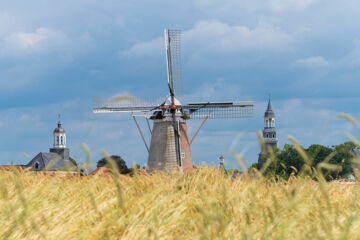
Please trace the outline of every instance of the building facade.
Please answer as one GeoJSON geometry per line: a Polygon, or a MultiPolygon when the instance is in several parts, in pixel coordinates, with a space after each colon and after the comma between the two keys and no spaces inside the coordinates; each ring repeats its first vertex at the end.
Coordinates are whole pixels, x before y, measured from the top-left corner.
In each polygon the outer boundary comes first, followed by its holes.
{"type": "Polygon", "coordinates": [[[70,157],[70,150],[66,146],[66,131],[62,127],[60,120],[57,127],[53,132],[53,147],[49,149],[49,152],[41,152],[34,157],[25,167],[33,171],[62,171],[67,170],[71,171],[76,169],[77,167],[75,160],[70,157]]]}

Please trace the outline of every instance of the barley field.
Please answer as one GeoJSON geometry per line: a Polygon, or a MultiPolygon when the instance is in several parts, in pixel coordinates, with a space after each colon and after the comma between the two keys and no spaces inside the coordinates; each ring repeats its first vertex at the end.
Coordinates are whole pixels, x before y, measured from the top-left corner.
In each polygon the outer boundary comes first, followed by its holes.
{"type": "Polygon", "coordinates": [[[186,176],[157,173],[151,175],[138,173],[131,177],[117,174],[104,176],[100,175],[82,177],[76,176],[46,175],[14,170],[0,172],[0,239],[6,239],[360,239],[359,198],[359,188],[357,184],[349,185],[312,180],[308,178],[291,178],[286,181],[275,181],[263,178],[259,175],[242,174],[236,178],[226,175],[219,169],[205,166],[195,170],[192,174],[186,176]]]}

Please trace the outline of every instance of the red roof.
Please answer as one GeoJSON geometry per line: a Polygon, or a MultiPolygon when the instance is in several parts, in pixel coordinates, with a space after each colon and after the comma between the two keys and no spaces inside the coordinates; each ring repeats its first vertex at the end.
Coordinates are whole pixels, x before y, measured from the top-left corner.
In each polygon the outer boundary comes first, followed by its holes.
{"type": "Polygon", "coordinates": [[[96,169],[89,174],[90,175],[107,175],[112,173],[111,169],[104,167],[100,167],[96,169]]]}
{"type": "Polygon", "coordinates": [[[25,169],[25,166],[17,165],[0,165],[0,171],[11,171],[13,169],[21,170],[25,169]]]}

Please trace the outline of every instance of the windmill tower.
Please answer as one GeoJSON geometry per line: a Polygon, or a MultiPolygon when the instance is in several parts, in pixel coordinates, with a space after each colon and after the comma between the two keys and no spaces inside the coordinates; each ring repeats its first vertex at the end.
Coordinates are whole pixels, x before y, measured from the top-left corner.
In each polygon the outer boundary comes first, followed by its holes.
{"type": "Polygon", "coordinates": [[[150,170],[158,169],[172,172],[180,170],[182,172],[187,173],[191,171],[192,167],[192,162],[190,146],[201,128],[207,119],[224,118],[238,118],[251,117],[253,112],[253,104],[251,101],[233,102],[207,102],[189,103],[184,105],[176,98],[182,95],[180,50],[181,44],[181,32],[178,30],[165,30],[165,36],[166,56],[169,94],[165,101],[160,104],[155,104],[148,101],[137,99],[129,99],[118,97],[107,99],[94,99],[93,111],[96,113],[115,112],[130,112],[133,117],[143,141],[148,151],[148,165],[150,170]],[[151,135],[150,149],[148,146],[136,120],[136,116],[145,116],[151,135]],[[186,122],[188,119],[204,119],[196,133],[190,141],[188,136],[186,122]],[[148,119],[153,120],[153,127],[151,130],[148,119]]]}

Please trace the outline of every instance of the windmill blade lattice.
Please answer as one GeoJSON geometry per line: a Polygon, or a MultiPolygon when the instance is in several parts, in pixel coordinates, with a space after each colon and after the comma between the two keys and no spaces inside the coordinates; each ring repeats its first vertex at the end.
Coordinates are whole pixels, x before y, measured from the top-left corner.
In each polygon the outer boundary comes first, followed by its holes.
{"type": "Polygon", "coordinates": [[[168,66],[168,74],[172,77],[168,76],[169,80],[170,88],[171,86],[172,90],[176,96],[183,96],[182,78],[181,55],[181,31],[179,30],[165,30],[166,49],[170,50],[168,52],[167,50],[168,66]],[[170,56],[168,56],[169,54],[170,52],[170,56]]]}
{"type": "Polygon", "coordinates": [[[93,110],[95,113],[118,112],[147,112],[152,111],[158,108],[160,104],[164,101],[159,98],[137,98],[130,96],[117,96],[110,98],[103,98],[99,97],[93,98],[93,110]]]}
{"type": "Polygon", "coordinates": [[[182,106],[185,114],[191,119],[203,119],[207,118],[214,119],[241,118],[247,118],[252,117],[253,113],[253,102],[249,101],[245,101],[241,102],[212,102],[196,103],[192,103],[182,106]]]}

